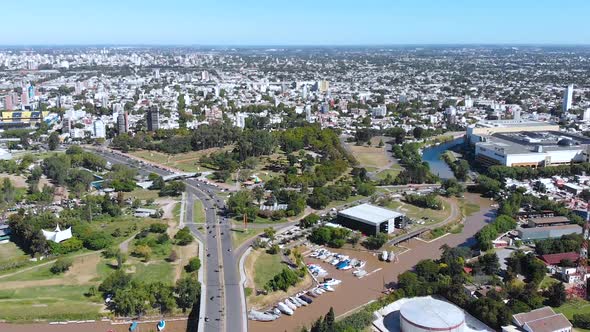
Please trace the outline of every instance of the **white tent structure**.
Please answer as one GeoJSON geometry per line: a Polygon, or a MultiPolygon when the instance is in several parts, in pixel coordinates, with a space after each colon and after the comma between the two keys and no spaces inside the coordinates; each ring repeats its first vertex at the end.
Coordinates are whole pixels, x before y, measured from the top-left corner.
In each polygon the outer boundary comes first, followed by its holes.
{"type": "Polygon", "coordinates": [[[42,232],[47,241],[52,241],[58,243],[59,243],[66,240],[71,238],[72,234],[71,227],[67,228],[67,229],[62,231],[59,226],[60,225],[56,225],[56,227],[54,231],[50,231],[42,230],[42,232]]]}

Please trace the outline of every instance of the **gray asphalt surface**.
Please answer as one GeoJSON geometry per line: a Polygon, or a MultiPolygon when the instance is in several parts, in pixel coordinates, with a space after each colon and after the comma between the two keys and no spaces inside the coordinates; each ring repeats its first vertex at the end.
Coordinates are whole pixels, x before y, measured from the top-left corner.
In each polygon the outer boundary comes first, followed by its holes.
{"type": "MultiPolygon", "coordinates": [[[[198,317],[205,320],[205,331],[242,331],[244,320],[242,309],[241,287],[239,283],[240,279],[237,260],[232,250],[231,231],[231,223],[224,215],[225,203],[217,197],[218,188],[194,179],[185,180],[187,196],[185,215],[185,223],[194,235],[205,243],[205,278],[202,290],[206,292],[206,303],[202,303],[205,307],[205,317],[198,317]],[[206,223],[205,228],[201,233],[194,221],[194,213],[193,208],[195,199],[201,200],[206,211],[206,223]]],[[[141,163],[120,154],[93,150],[113,164],[125,164],[136,168],[143,176],[153,172],[161,176],[173,174],[168,170],[141,163]]]]}

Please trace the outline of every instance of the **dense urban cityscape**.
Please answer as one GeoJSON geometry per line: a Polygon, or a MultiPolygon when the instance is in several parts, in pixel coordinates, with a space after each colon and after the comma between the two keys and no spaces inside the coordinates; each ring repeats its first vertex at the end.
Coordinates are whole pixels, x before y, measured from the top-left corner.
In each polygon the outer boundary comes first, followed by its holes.
{"type": "MultiPolygon", "coordinates": [[[[148,43],[91,43],[95,29],[82,26],[39,46],[0,46],[0,330],[10,332],[51,331],[153,331],[420,332],[425,331],[590,332],[590,274],[588,254],[590,235],[590,47],[567,37],[560,43],[455,43],[453,38],[436,44],[356,43],[331,45],[328,21],[322,38],[298,45],[289,25],[275,27],[285,43],[242,41],[233,46],[197,46],[148,43]],[[72,38],[81,32],[88,34],[88,42],[76,46],[72,38]]],[[[359,17],[376,8],[344,4],[333,13],[343,21],[359,9],[359,17]]],[[[162,8],[161,21],[171,25],[168,9],[148,2],[130,12],[152,17],[146,8],[162,8]]],[[[164,23],[150,21],[152,29],[169,38],[164,23]]],[[[514,22],[513,33],[521,39],[525,26],[514,22]]],[[[235,31],[237,37],[256,26],[253,22],[235,31]]],[[[353,40],[361,37],[329,21],[353,40]]],[[[262,19],[277,8],[257,8],[262,19]]],[[[232,7],[251,13],[248,5],[227,5],[232,7]]],[[[233,26],[210,31],[212,38],[233,26]]],[[[33,30],[22,26],[23,40],[33,30]]],[[[483,27],[473,27],[473,35],[483,34],[483,27]]],[[[385,36],[372,24],[376,39],[385,36]]],[[[9,45],[14,32],[0,42],[9,45]]],[[[179,26],[195,24],[179,18],[179,26]]],[[[116,22],[119,12],[104,22],[116,22]]],[[[534,11],[553,8],[545,3],[534,11]]],[[[507,33],[498,23],[497,34],[507,33]]],[[[275,35],[266,30],[257,36],[275,35]]]]}

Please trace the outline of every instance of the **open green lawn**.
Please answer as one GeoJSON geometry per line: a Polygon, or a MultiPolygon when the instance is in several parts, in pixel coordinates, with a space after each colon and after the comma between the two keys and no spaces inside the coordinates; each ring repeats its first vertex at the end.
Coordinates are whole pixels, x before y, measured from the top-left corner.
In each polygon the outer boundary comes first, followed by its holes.
{"type": "Polygon", "coordinates": [[[371,140],[371,146],[367,145],[359,146],[354,143],[355,142],[347,143],[349,149],[361,167],[375,167],[377,168],[386,166],[390,162],[385,147],[377,147],[381,139],[380,137],[373,137],[371,140]]]}
{"type": "Polygon", "coordinates": [[[7,242],[9,243],[0,244],[0,263],[8,261],[18,260],[26,258],[29,256],[14,243],[12,242],[7,242]]]}
{"type": "Polygon", "coordinates": [[[131,155],[159,164],[177,168],[187,172],[197,172],[210,171],[211,169],[200,163],[200,158],[213,152],[225,150],[227,148],[215,148],[199,151],[193,151],[179,154],[171,155],[155,151],[142,150],[131,152],[131,155]]]}
{"type": "Polygon", "coordinates": [[[393,201],[387,205],[388,208],[405,213],[409,217],[416,220],[422,220],[426,222],[426,224],[433,224],[438,223],[443,221],[450,216],[451,212],[451,207],[449,203],[443,200],[443,210],[436,210],[425,208],[418,207],[413,205],[402,202],[397,201],[393,201]]]}
{"type": "Polygon", "coordinates": [[[119,243],[124,241],[130,236],[137,230],[147,227],[153,223],[159,222],[159,219],[149,218],[137,218],[129,215],[125,215],[117,218],[115,221],[101,220],[94,220],[91,225],[97,230],[101,230],[109,234],[113,234],[116,230],[121,236],[114,238],[115,243],[119,243]]]}
{"type": "Polygon", "coordinates": [[[281,262],[281,255],[271,255],[263,251],[254,263],[254,272],[255,270],[254,280],[256,288],[260,289],[264,288],[264,285],[277,274],[282,271],[285,266],[281,262]]]}
{"type": "Polygon", "coordinates": [[[129,198],[133,199],[146,200],[152,199],[154,200],[158,198],[158,191],[156,190],[151,190],[140,188],[138,188],[130,192],[125,192],[124,195],[125,200],[129,198]]]}
{"type": "Polygon", "coordinates": [[[50,271],[52,264],[47,265],[38,267],[1,279],[2,282],[17,281],[43,280],[48,279],[55,278],[59,276],[54,274],[50,271]]]}
{"type": "Polygon", "coordinates": [[[173,268],[171,264],[167,262],[163,261],[157,262],[151,262],[147,264],[143,263],[139,263],[135,264],[135,272],[132,277],[136,280],[142,281],[147,283],[151,283],[160,281],[166,283],[172,283],[173,277],[173,268]]]}
{"type": "Polygon", "coordinates": [[[389,173],[392,177],[392,178],[396,178],[399,173],[401,172],[403,168],[399,165],[393,165],[392,168],[384,170],[380,172],[375,175],[376,179],[381,180],[386,178],[389,173]]]}
{"type": "MultiPolygon", "coordinates": [[[[573,318],[574,314],[582,313],[586,313],[590,312],[590,301],[583,300],[579,299],[580,300],[573,300],[569,301],[561,306],[553,309],[558,313],[562,313],[571,321],[573,318]]],[[[575,330],[580,331],[586,332],[590,331],[587,329],[575,328],[575,330]]]]}
{"type": "Polygon", "coordinates": [[[0,310],[3,319],[10,321],[31,321],[35,319],[61,320],[64,319],[95,319],[99,317],[99,313],[103,304],[92,301],[97,299],[88,298],[83,295],[88,291],[88,286],[47,286],[45,287],[35,287],[7,290],[0,290],[0,310]]]}
{"type": "Polygon", "coordinates": [[[245,230],[239,229],[232,229],[232,244],[233,248],[237,248],[243,243],[249,239],[262,233],[262,229],[249,229],[245,230]]]}
{"type": "Polygon", "coordinates": [[[202,202],[199,200],[195,200],[194,205],[193,212],[194,222],[197,223],[204,223],[206,220],[205,211],[202,202]]]}

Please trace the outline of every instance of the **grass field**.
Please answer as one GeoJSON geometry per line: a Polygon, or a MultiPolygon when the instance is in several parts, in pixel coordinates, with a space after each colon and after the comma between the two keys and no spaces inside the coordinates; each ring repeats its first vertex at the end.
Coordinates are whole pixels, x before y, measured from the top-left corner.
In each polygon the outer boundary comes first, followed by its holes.
{"type": "Polygon", "coordinates": [[[438,223],[443,221],[451,215],[451,208],[450,204],[442,199],[443,205],[443,210],[436,210],[425,208],[418,207],[413,205],[402,202],[397,201],[393,201],[386,207],[405,213],[409,217],[416,220],[420,219],[425,221],[427,224],[431,224],[438,223]]]}
{"type": "Polygon", "coordinates": [[[93,299],[84,296],[88,289],[88,286],[51,286],[49,287],[35,287],[7,290],[0,291],[0,310],[3,319],[10,321],[31,321],[35,319],[95,319],[99,317],[99,312],[102,308],[102,304],[93,302],[93,299]]]}
{"type": "Polygon", "coordinates": [[[403,169],[400,165],[394,165],[389,169],[387,169],[380,172],[375,175],[376,179],[381,180],[386,178],[389,173],[392,177],[392,178],[396,178],[397,176],[403,169]]]}
{"type": "Polygon", "coordinates": [[[156,282],[160,281],[166,283],[172,283],[173,279],[173,268],[171,264],[167,262],[151,262],[147,264],[141,263],[135,264],[135,272],[132,277],[136,280],[141,281],[148,283],[156,282]]]}
{"type": "MultiPolygon", "coordinates": [[[[561,306],[553,309],[558,313],[562,313],[571,321],[573,318],[574,314],[582,313],[586,313],[590,312],[590,301],[581,300],[581,299],[579,300],[573,300],[569,301],[561,306]]],[[[589,332],[590,330],[588,329],[575,328],[575,330],[585,332],[589,332]]]]}
{"type": "Polygon", "coordinates": [[[137,199],[144,200],[154,199],[154,200],[158,198],[158,191],[156,190],[151,190],[139,188],[129,192],[125,192],[124,195],[125,200],[129,198],[133,199],[137,199]]]}
{"type": "Polygon", "coordinates": [[[152,162],[167,166],[173,167],[188,172],[196,172],[209,171],[211,170],[200,163],[200,158],[213,152],[225,150],[227,148],[214,148],[198,151],[194,151],[173,155],[169,155],[162,152],[142,150],[129,153],[132,155],[146,160],[152,162]]]}
{"type": "Polygon", "coordinates": [[[232,245],[234,248],[238,248],[241,244],[255,236],[256,236],[262,233],[262,229],[248,229],[244,231],[241,230],[243,229],[232,229],[232,245]]]}
{"type": "Polygon", "coordinates": [[[285,266],[281,263],[281,255],[270,255],[265,252],[261,252],[254,262],[254,282],[257,289],[262,289],[266,283],[270,280],[277,274],[282,271],[285,266]]]}
{"type": "Polygon", "coordinates": [[[17,260],[19,259],[28,258],[28,255],[16,245],[16,244],[12,242],[9,242],[4,244],[0,244],[0,263],[7,261],[17,260]]]}
{"type": "Polygon", "coordinates": [[[194,208],[193,212],[194,220],[195,223],[204,223],[206,220],[205,211],[202,202],[199,200],[195,200],[194,204],[194,208]]]}
{"type": "Polygon", "coordinates": [[[365,146],[358,146],[353,142],[347,144],[351,152],[361,167],[373,167],[377,168],[384,167],[389,163],[389,159],[385,147],[378,147],[379,142],[381,138],[379,137],[375,137],[371,139],[372,146],[363,145],[365,146]]]}
{"type": "Polygon", "coordinates": [[[0,283],[2,282],[17,281],[22,281],[41,280],[54,278],[57,276],[50,271],[51,265],[52,264],[38,267],[4,278],[0,279],[0,283]]]}

